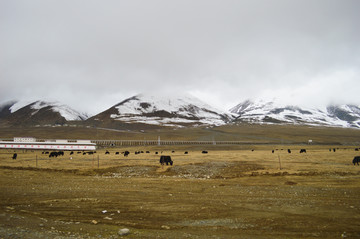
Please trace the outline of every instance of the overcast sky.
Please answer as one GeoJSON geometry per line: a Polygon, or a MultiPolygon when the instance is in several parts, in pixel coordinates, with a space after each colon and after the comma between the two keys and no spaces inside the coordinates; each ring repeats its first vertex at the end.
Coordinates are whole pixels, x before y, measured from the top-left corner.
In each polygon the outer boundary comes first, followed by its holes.
{"type": "Polygon", "coordinates": [[[360,104],[360,0],[354,0],[160,0],[60,0],[0,0],[0,102],[16,99],[23,100],[52,99],[67,104],[75,109],[95,114],[108,108],[133,95],[144,92],[159,94],[163,92],[187,92],[218,108],[226,110],[247,99],[266,98],[277,98],[286,102],[315,107],[332,102],[360,104]]]}

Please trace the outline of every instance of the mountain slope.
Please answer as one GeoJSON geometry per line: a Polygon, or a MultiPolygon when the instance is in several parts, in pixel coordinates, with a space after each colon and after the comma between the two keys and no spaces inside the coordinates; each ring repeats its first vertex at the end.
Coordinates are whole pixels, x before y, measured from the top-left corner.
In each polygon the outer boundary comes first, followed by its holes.
{"type": "Polygon", "coordinates": [[[323,110],[314,108],[307,108],[296,106],[282,104],[275,101],[265,101],[261,100],[253,101],[247,100],[230,109],[230,112],[237,115],[237,121],[242,121],[256,123],[277,123],[315,125],[342,127],[355,127],[360,128],[360,108],[353,105],[339,105],[341,106],[333,105],[329,106],[323,110]]]}
{"type": "Polygon", "coordinates": [[[28,104],[23,103],[25,102],[17,102],[13,101],[13,102],[7,104],[3,104],[2,110],[0,107],[1,116],[0,119],[2,125],[13,126],[23,126],[46,125],[61,125],[65,124],[69,121],[80,121],[84,120],[88,118],[85,114],[78,113],[78,112],[65,105],[55,102],[38,101],[28,104]]]}
{"type": "Polygon", "coordinates": [[[143,124],[159,126],[173,126],[177,127],[188,126],[213,125],[221,125],[231,121],[231,116],[208,105],[196,98],[190,95],[170,96],[157,96],[144,94],[140,94],[125,100],[105,111],[91,118],[93,121],[107,121],[111,120],[131,124],[143,124]]]}
{"type": "Polygon", "coordinates": [[[8,101],[10,102],[6,102],[0,105],[0,119],[3,119],[7,117],[12,114],[11,107],[13,107],[16,103],[16,101],[8,101]]]}
{"type": "Polygon", "coordinates": [[[355,127],[360,128],[360,107],[353,105],[348,104],[346,105],[331,105],[327,107],[327,111],[329,115],[333,118],[335,118],[344,122],[346,122],[348,127],[355,127]]]}

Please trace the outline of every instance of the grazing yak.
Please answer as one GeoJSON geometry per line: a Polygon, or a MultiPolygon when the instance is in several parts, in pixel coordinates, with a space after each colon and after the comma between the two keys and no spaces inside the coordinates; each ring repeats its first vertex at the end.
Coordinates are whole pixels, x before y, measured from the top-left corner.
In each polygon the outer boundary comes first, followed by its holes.
{"type": "Polygon", "coordinates": [[[288,149],[288,153],[291,153],[291,149],[288,149]]]}
{"type": "Polygon", "coordinates": [[[202,151],[202,154],[207,154],[208,152],[209,151],[204,151],[206,150],[202,151]]]}
{"type": "Polygon", "coordinates": [[[160,159],[160,164],[162,165],[166,164],[167,165],[171,164],[169,165],[173,165],[173,161],[171,160],[171,156],[161,156],[160,159]]]}
{"type": "Polygon", "coordinates": [[[12,157],[12,159],[16,160],[17,158],[17,153],[14,153],[12,157]]]}
{"type": "Polygon", "coordinates": [[[300,153],[306,153],[306,149],[300,149],[300,153]]]}
{"type": "Polygon", "coordinates": [[[52,152],[49,154],[49,158],[53,157],[64,156],[64,152],[62,151],[57,151],[59,152],[53,151],[55,152],[52,152]]]}
{"type": "Polygon", "coordinates": [[[356,165],[356,164],[359,165],[360,160],[360,156],[355,156],[353,160],[353,164],[356,165]]]}
{"type": "Polygon", "coordinates": [[[124,151],[124,157],[126,157],[131,153],[129,151],[124,151]]]}

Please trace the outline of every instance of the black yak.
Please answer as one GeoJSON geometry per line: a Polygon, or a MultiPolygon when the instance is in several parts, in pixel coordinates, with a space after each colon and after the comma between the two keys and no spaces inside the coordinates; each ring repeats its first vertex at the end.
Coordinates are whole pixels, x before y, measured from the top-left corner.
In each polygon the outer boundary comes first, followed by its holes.
{"type": "Polygon", "coordinates": [[[353,164],[356,165],[356,164],[359,165],[360,160],[360,156],[355,156],[353,160],[353,164]]]}
{"type": "Polygon", "coordinates": [[[161,156],[160,159],[160,164],[162,165],[166,164],[167,165],[171,164],[169,165],[173,165],[173,161],[171,160],[171,156],[161,156]]]}

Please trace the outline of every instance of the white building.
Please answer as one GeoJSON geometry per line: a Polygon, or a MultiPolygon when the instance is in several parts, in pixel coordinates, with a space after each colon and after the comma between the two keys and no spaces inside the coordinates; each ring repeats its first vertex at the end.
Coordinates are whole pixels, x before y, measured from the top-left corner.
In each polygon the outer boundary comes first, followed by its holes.
{"type": "Polygon", "coordinates": [[[0,141],[0,149],[18,149],[41,150],[60,150],[62,151],[66,150],[73,151],[71,150],[77,151],[75,150],[84,151],[91,151],[96,150],[96,144],[91,142],[90,140],[36,140],[36,138],[28,137],[22,138],[24,137],[15,137],[13,141],[0,141]]]}

